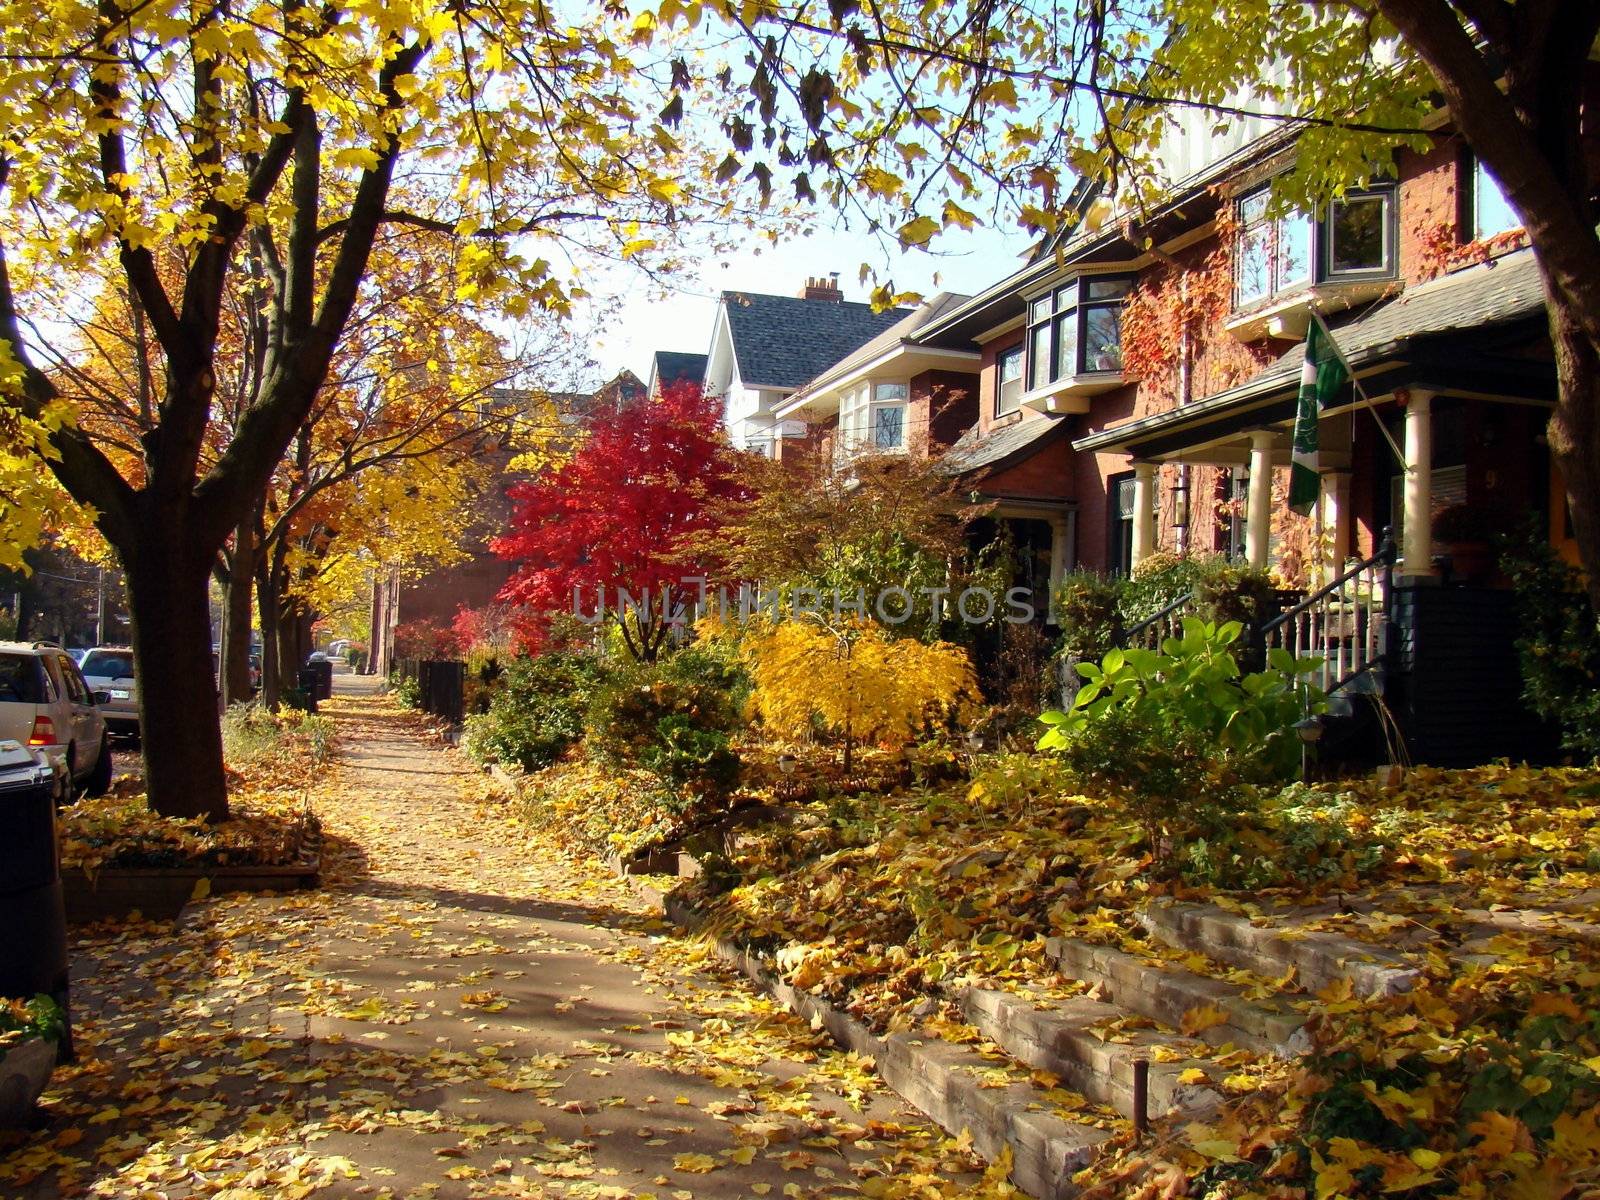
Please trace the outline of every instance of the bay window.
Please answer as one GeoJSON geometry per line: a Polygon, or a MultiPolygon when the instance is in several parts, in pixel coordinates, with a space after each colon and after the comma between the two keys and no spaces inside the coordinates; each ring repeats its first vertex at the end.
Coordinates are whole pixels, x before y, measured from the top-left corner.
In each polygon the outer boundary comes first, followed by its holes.
{"type": "Polygon", "coordinates": [[[1027,388],[1030,392],[1084,374],[1118,374],[1122,369],[1121,336],[1121,310],[1133,282],[1130,276],[1081,276],[1030,302],[1027,342],[1027,388]]]}
{"type": "Polygon", "coordinates": [[[860,383],[841,396],[838,447],[841,458],[864,452],[892,452],[904,450],[906,445],[905,412],[908,393],[907,384],[898,382],[860,383]]]}
{"type": "Polygon", "coordinates": [[[1387,278],[1396,274],[1395,192],[1392,185],[1351,192],[1328,205],[1324,214],[1316,217],[1301,213],[1268,216],[1269,192],[1261,190],[1240,199],[1237,210],[1239,225],[1235,248],[1235,307],[1242,309],[1325,282],[1387,278]]]}

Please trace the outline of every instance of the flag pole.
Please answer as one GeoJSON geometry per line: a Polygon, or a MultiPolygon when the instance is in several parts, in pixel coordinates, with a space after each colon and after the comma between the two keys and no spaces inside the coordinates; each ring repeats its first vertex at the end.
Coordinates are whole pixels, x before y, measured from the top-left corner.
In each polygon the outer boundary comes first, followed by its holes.
{"type": "Polygon", "coordinates": [[[1402,450],[1378,414],[1372,400],[1360,383],[1353,368],[1320,313],[1313,308],[1309,314],[1320,328],[1325,339],[1344,368],[1354,392],[1367,408],[1403,470],[1411,469],[1402,450]]]}

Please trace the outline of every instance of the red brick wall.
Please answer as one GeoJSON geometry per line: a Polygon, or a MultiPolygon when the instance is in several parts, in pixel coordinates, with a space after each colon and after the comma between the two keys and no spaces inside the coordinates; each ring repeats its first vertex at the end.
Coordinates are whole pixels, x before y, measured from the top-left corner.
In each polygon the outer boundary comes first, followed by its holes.
{"type": "MultiPolygon", "coordinates": [[[[997,420],[995,416],[995,396],[998,384],[997,360],[999,355],[1021,344],[1023,340],[1023,331],[1019,329],[995,340],[982,348],[981,379],[976,418],[983,433],[1020,418],[1013,413],[997,420]]],[[[1031,410],[1023,409],[1021,420],[1037,415],[1031,410]]]]}
{"type": "Polygon", "coordinates": [[[1079,456],[1072,449],[1069,436],[1060,436],[1024,460],[977,481],[978,490],[989,496],[1064,502],[1073,499],[1075,494],[1074,465],[1079,456]]]}
{"type": "Polygon", "coordinates": [[[971,372],[949,371],[928,371],[910,379],[906,418],[909,448],[924,455],[940,450],[954,443],[977,419],[979,376],[971,372]]]}

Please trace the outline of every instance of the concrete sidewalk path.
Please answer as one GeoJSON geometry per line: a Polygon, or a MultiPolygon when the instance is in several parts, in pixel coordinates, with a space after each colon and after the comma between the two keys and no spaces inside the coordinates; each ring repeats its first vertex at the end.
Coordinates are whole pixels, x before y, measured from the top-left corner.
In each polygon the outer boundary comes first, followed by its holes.
{"type": "Polygon", "coordinates": [[[884,1091],[866,1064],[843,1054],[657,921],[627,885],[596,869],[534,855],[497,806],[475,801],[483,777],[414,718],[380,697],[343,695],[327,706],[339,724],[341,765],[317,804],[326,826],[326,889],[313,894],[219,897],[191,907],[179,927],[127,926],[94,935],[77,948],[85,1062],[59,1074],[40,1129],[0,1161],[0,1194],[28,1196],[420,1197],[694,1197],[952,1194],[973,1180],[974,1159],[884,1091]]]}

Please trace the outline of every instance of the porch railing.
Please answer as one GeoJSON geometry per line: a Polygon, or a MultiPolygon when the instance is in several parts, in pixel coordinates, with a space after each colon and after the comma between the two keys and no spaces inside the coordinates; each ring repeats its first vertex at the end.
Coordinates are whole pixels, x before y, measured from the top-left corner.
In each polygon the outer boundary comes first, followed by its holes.
{"type": "Polygon", "coordinates": [[[1149,617],[1128,627],[1124,632],[1121,641],[1122,648],[1139,648],[1157,650],[1167,638],[1181,635],[1182,618],[1193,613],[1195,594],[1191,589],[1149,617]]]}
{"type": "Polygon", "coordinates": [[[1323,660],[1315,680],[1325,692],[1332,692],[1382,664],[1386,645],[1385,631],[1397,552],[1391,531],[1385,530],[1377,552],[1279,615],[1268,620],[1249,635],[1264,659],[1266,651],[1278,647],[1297,657],[1317,657],[1323,660]]]}

